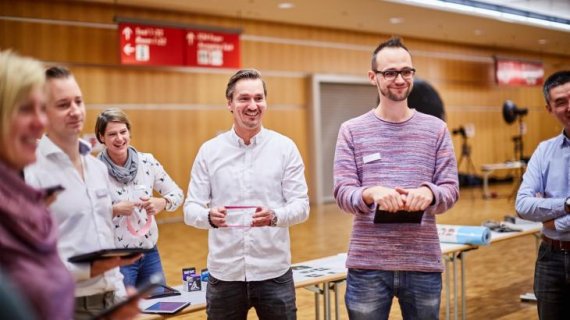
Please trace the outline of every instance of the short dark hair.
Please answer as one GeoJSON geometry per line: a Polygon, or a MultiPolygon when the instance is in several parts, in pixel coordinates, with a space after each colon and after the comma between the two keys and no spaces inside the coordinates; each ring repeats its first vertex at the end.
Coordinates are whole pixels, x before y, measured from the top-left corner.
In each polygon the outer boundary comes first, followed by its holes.
{"type": "Polygon", "coordinates": [[[543,93],[547,104],[549,105],[550,101],[550,90],[553,88],[567,83],[570,82],[570,70],[564,70],[556,72],[548,77],[544,83],[543,88],[543,93]]]}
{"type": "Polygon", "coordinates": [[[131,127],[130,122],[126,114],[121,110],[117,108],[112,108],[103,111],[98,115],[95,126],[95,132],[97,140],[101,143],[103,143],[101,137],[104,136],[105,131],[108,124],[110,122],[124,123],[126,126],[129,132],[131,132],[131,127]]]}
{"type": "Polygon", "coordinates": [[[52,66],[45,71],[46,78],[47,80],[56,79],[66,79],[72,76],[71,72],[66,68],[61,66],[52,66]]]}
{"type": "Polygon", "coordinates": [[[264,94],[267,98],[267,92],[266,85],[264,81],[261,76],[260,72],[254,69],[242,69],[235,73],[228,81],[225,94],[228,101],[232,100],[236,84],[239,80],[246,79],[253,79],[251,80],[260,79],[263,85],[264,94]]]}
{"type": "Polygon", "coordinates": [[[378,52],[385,48],[401,48],[405,50],[409,53],[409,52],[408,48],[404,45],[402,39],[398,37],[393,37],[388,40],[380,44],[379,45],[374,51],[372,55],[371,62],[371,69],[374,71],[378,68],[376,59],[378,52]]]}

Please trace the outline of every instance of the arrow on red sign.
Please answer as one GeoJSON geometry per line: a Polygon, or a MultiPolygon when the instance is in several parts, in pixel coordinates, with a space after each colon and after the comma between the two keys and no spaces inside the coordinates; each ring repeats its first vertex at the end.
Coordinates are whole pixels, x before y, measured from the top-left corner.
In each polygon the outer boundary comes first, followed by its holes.
{"type": "Polygon", "coordinates": [[[123,47],[123,52],[128,56],[135,51],[135,48],[133,47],[128,43],[123,47]]]}
{"type": "Polygon", "coordinates": [[[130,27],[125,27],[127,28],[123,29],[122,33],[125,37],[127,41],[130,40],[130,37],[133,31],[132,30],[130,27]]]}
{"type": "Polygon", "coordinates": [[[193,45],[194,43],[194,34],[193,32],[189,32],[188,34],[187,32],[186,38],[188,42],[189,45],[193,45]]]}

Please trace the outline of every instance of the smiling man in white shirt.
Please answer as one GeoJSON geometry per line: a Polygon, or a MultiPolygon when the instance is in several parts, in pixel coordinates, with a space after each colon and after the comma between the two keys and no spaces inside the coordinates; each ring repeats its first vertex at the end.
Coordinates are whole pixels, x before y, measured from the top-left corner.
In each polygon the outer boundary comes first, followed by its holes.
{"type": "Polygon", "coordinates": [[[246,319],[250,308],[255,307],[259,319],[296,319],[295,292],[291,268],[290,240],[288,227],[305,221],[309,214],[309,203],[304,175],[304,165],[297,147],[292,140],[274,131],[262,127],[262,119],[267,109],[265,84],[258,71],[251,69],[239,70],[230,78],[226,90],[227,105],[234,118],[232,129],[204,143],[199,150],[192,169],[188,195],[184,205],[184,223],[198,228],[209,229],[209,244],[208,267],[210,274],[206,295],[208,320],[246,319]]]}
{"type": "MultiPolygon", "coordinates": [[[[94,316],[127,295],[118,266],[130,264],[139,259],[141,255],[131,258],[113,258],[96,260],[91,263],[69,263],[68,258],[72,256],[115,247],[113,239],[112,207],[107,169],[101,161],[90,155],[91,148],[86,142],[79,139],[85,121],[85,107],[81,91],[75,79],[67,69],[60,67],[52,67],[46,71],[47,82],[46,87],[47,98],[46,111],[48,122],[45,135],[40,139],[37,151],[37,162],[25,169],[25,178],[27,183],[38,188],[45,188],[60,185],[65,189],[49,207],[58,225],[58,251],[62,260],[75,279],[75,309],[74,320],[90,319],[94,316]]],[[[132,311],[126,310],[127,314],[135,314],[139,312],[135,304],[132,311]]]]}

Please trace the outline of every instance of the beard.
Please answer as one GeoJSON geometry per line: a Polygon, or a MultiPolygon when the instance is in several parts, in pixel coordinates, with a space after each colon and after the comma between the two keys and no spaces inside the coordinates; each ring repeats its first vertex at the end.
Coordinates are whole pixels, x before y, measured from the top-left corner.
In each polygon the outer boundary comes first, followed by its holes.
{"type": "Polygon", "coordinates": [[[382,95],[388,98],[393,101],[400,102],[398,101],[403,101],[407,99],[412,89],[412,86],[409,86],[405,92],[401,93],[396,93],[392,91],[388,88],[384,89],[380,88],[380,91],[382,95]]]}

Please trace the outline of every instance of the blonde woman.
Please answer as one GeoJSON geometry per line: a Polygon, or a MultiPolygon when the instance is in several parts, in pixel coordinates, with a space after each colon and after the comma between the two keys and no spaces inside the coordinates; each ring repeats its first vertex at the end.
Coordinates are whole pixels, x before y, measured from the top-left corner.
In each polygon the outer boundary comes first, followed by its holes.
{"type": "Polygon", "coordinates": [[[36,161],[37,140],[42,136],[47,122],[43,89],[45,79],[42,64],[35,60],[22,57],[10,52],[0,52],[0,233],[0,270],[14,285],[31,307],[34,319],[72,319],[74,307],[74,282],[70,274],[60,259],[57,248],[57,225],[45,204],[46,192],[27,186],[21,173],[24,167],[36,161]]]}

